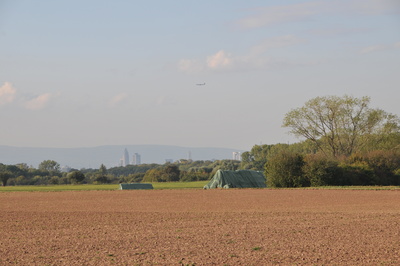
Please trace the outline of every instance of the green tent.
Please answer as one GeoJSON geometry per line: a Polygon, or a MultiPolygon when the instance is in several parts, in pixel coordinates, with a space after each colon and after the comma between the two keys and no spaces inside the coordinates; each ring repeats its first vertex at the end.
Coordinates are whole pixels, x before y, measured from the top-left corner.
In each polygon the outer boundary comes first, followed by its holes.
{"type": "Polygon", "coordinates": [[[204,189],[219,188],[266,188],[266,180],[263,173],[259,171],[248,170],[226,171],[218,170],[208,184],[204,186],[204,189]]]}
{"type": "Polygon", "coordinates": [[[126,183],[124,184],[120,184],[120,190],[124,190],[141,189],[153,189],[153,188],[152,184],[144,183],[126,183]]]}

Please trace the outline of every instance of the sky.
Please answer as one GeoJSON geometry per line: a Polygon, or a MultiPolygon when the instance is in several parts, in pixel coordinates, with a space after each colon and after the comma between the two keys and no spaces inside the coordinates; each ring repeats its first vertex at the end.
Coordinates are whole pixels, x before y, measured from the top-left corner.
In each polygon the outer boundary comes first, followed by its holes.
{"type": "Polygon", "coordinates": [[[27,147],[90,147],[108,145],[156,144],[189,147],[219,147],[249,150],[256,144],[292,143],[302,140],[288,134],[289,129],[282,127],[283,118],[291,109],[303,106],[306,101],[319,96],[371,96],[371,106],[400,116],[400,0],[316,0],[312,1],[282,0],[158,1],[40,0],[0,0],[0,145],[27,147]]]}

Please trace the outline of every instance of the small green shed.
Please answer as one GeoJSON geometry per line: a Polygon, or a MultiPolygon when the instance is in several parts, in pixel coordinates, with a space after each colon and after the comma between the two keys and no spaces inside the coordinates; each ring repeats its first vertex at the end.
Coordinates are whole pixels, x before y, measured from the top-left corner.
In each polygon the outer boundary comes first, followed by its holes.
{"type": "Polygon", "coordinates": [[[120,190],[124,190],[145,189],[153,189],[153,188],[152,184],[144,183],[123,183],[125,184],[120,184],[120,190]]]}

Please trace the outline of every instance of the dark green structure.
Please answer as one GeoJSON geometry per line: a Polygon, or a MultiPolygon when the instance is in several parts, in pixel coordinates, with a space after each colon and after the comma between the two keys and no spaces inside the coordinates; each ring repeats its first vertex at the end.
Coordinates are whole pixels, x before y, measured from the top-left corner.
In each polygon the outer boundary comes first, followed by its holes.
{"type": "Polygon", "coordinates": [[[263,173],[258,171],[250,170],[246,170],[228,171],[218,170],[208,184],[204,186],[204,189],[219,188],[266,188],[266,179],[263,173]]]}
{"type": "Polygon", "coordinates": [[[142,183],[126,183],[124,184],[120,184],[120,190],[125,190],[142,189],[153,189],[153,188],[152,184],[142,183]]]}

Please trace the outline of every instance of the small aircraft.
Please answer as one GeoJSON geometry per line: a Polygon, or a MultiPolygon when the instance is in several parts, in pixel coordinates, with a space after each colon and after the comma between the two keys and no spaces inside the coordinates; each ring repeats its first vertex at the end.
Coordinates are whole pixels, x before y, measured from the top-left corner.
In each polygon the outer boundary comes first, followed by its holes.
{"type": "Polygon", "coordinates": [[[200,83],[195,85],[199,86],[203,86],[207,84],[205,83],[200,83]]]}

